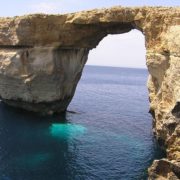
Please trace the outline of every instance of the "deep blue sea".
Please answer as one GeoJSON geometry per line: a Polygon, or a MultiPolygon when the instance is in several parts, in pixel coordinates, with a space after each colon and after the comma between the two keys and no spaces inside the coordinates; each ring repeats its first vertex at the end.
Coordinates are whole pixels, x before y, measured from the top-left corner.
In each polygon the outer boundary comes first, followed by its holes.
{"type": "Polygon", "coordinates": [[[144,69],[117,68],[109,67],[86,66],[81,79],[79,83],[74,97],[68,109],[70,112],[63,116],[47,117],[40,117],[36,115],[16,110],[0,103],[0,180],[142,180],[147,179],[147,169],[154,159],[160,158],[162,154],[155,141],[152,134],[152,120],[151,116],[148,112],[149,108],[148,95],[146,84],[148,72],[144,69]]]}

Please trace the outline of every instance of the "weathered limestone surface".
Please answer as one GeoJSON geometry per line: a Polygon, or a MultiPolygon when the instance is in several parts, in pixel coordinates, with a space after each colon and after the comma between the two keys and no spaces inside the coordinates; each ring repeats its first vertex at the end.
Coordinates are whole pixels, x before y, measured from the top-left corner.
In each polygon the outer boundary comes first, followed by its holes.
{"type": "Polygon", "coordinates": [[[43,114],[51,114],[54,112],[61,112],[65,111],[72,98],[75,91],[76,86],[81,76],[82,70],[87,59],[88,50],[84,48],[70,49],[63,49],[56,47],[43,47],[25,48],[23,47],[19,48],[16,47],[12,48],[0,49],[0,95],[2,100],[8,104],[35,112],[39,112],[43,114]]]}
{"type": "Polygon", "coordinates": [[[113,8],[88,11],[62,15],[51,15],[39,14],[8,18],[0,18],[0,95],[2,100],[8,104],[26,109],[32,111],[48,114],[65,111],[74,94],[76,86],[81,76],[82,71],[87,59],[89,50],[96,47],[101,40],[108,34],[119,34],[127,32],[133,29],[138,29],[144,34],[146,43],[147,55],[147,65],[149,73],[148,84],[150,104],[150,111],[153,116],[153,129],[159,144],[167,151],[167,158],[161,160],[155,161],[149,170],[149,179],[180,179],[180,78],[180,7],[141,7],[133,8],[113,7],[113,8]]]}

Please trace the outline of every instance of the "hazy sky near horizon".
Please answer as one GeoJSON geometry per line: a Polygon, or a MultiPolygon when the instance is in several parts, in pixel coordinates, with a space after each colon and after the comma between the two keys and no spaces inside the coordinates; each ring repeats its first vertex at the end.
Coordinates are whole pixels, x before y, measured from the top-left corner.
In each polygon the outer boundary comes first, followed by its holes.
{"type": "MultiPolygon", "coordinates": [[[[57,14],[73,12],[90,9],[107,7],[116,6],[180,6],[180,0],[154,0],[148,1],[150,0],[27,0],[20,0],[16,1],[10,0],[2,0],[0,8],[0,17],[14,16],[27,14],[38,13],[46,13],[57,14]]],[[[96,65],[111,66],[132,67],[136,67],[145,68],[145,52],[144,37],[141,32],[134,30],[128,33],[119,35],[109,35],[103,39],[97,47],[97,48],[90,51],[89,58],[87,64],[96,65]]]]}

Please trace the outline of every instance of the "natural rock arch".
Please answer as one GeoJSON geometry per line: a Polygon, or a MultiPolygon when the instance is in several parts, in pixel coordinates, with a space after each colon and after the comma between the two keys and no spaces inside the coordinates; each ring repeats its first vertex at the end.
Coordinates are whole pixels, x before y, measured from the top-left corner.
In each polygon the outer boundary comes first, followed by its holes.
{"type": "Polygon", "coordinates": [[[82,70],[87,59],[89,50],[96,47],[100,40],[108,34],[119,34],[128,32],[132,29],[138,29],[145,35],[146,47],[147,52],[146,56],[149,75],[148,85],[150,102],[150,109],[154,118],[154,130],[157,138],[161,145],[167,148],[167,159],[154,162],[153,166],[149,171],[150,177],[153,179],[160,177],[171,178],[169,177],[180,178],[180,153],[179,149],[180,143],[180,127],[179,116],[180,88],[180,51],[180,8],[155,7],[123,8],[118,6],[113,8],[88,11],[62,15],[43,15],[45,14],[32,15],[10,18],[0,18],[0,95],[2,100],[10,105],[23,108],[31,111],[40,112],[45,114],[49,113],[65,111],[74,94],[76,86],[81,76],[82,70]]]}

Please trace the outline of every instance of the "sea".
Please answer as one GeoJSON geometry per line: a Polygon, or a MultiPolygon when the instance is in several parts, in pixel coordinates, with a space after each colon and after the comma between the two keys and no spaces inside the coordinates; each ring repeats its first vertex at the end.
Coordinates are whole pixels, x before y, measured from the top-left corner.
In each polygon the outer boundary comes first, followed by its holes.
{"type": "Polygon", "coordinates": [[[31,113],[9,107],[1,102],[0,105],[0,180],[143,180],[147,179],[147,170],[154,159],[162,158],[164,154],[157,145],[152,132],[152,116],[148,113],[149,109],[148,91],[146,86],[148,74],[147,69],[139,69],[112,67],[90,66],[85,66],[81,79],[78,85],[73,99],[69,106],[66,114],[46,117],[39,116],[31,113]]]}

